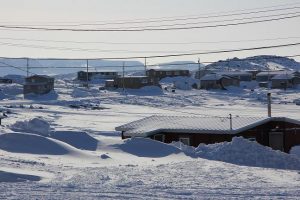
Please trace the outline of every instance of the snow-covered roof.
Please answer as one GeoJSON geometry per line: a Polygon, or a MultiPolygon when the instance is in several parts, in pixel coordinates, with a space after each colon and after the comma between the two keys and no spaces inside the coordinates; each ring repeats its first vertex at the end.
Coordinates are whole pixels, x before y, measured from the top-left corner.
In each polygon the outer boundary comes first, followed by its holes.
{"type": "Polygon", "coordinates": [[[252,76],[252,74],[248,72],[242,71],[222,71],[224,72],[220,71],[222,72],[216,72],[216,73],[221,75],[236,76],[252,76]]]}
{"type": "Polygon", "coordinates": [[[295,120],[287,118],[283,118],[273,117],[270,118],[266,117],[232,117],[232,130],[230,130],[230,118],[212,117],[186,116],[160,116],[154,115],[114,128],[118,131],[124,131],[124,136],[139,137],[146,137],[160,132],[183,133],[199,133],[226,134],[236,134],[243,131],[248,129],[270,121],[275,121],[279,120],[292,122],[300,125],[300,121],[295,120]]]}
{"type": "Polygon", "coordinates": [[[273,80],[289,80],[294,78],[295,76],[292,74],[277,74],[279,75],[275,75],[272,79],[273,80]]]}
{"type": "Polygon", "coordinates": [[[282,71],[284,70],[280,71],[279,70],[277,71],[266,71],[260,72],[255,76],[265,76],[272,75],[287,74],[292,74],[295,72],[291,71],[282,71]]]}
{"type": "Polygon", "coordinates": [[[225,75],[221,74],[217,74],[213,73],[215,74],[207,74],[203,76],[200,80],[206,81],[210,81],[219,80],[223,78],[230,79],[232,79],[232,77],[225,75]]]}

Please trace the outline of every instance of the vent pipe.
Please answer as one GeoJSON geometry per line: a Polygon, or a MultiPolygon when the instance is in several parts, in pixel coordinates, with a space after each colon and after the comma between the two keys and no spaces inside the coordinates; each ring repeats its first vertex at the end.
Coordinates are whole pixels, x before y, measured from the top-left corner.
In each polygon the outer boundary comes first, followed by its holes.
{"type": "Polygon", "coordinates": [[[268,93],[267,96],[268,110],[268,117],[271,117],[271,93],[268,93]]]}
{"type": "Polygon", "coordinates": [[[230,124],[230,131],[232,131],[232,114],[229,114],[230,124]]]}

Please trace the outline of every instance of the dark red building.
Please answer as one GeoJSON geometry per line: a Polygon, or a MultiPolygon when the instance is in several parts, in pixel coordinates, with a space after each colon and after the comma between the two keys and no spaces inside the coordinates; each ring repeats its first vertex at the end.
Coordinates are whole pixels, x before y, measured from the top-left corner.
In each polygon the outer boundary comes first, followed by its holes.
{"type": "Polygon", "coordinates": [[[141,137],[147,137],[167,143],[171,143],[173,141],[180,141],[188,145],[195,146],[195,147],[202,143],[209,144],[227,141],[231,141],[233,137],[240,136],[259,143],[263,145],[271,147],[276,150],[280,150],[288,153],[293,146],[300,145],[300,121],[283,117],[270,117],[266,118],[246,117],[220,118],[185,116],[152,116],[117,127],[116,130],[122,132],[122,138],[141,137]]]}

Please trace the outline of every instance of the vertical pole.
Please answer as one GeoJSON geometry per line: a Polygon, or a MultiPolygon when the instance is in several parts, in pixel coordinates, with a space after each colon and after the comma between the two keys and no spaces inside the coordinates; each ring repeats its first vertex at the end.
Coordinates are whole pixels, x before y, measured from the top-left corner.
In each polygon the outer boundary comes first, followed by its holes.
{"type": "Polygon", "coordinates": [[[271,117],[271,93],[269,93],[267,94],[268,108],[268,117],[271,117]]]}
{"type": "Polygon", "coordinates": [[[125,62],[123,62],[122,69],[122,81],[123,93],[125,90],[125,85],[124,81],[125,71],[125,62]]]}
{"type": "Polygon", "coordinates": [[[199,90],[201,88],[201,84],[200,75],[200,67],[201,69],[200,64],[200,58],[198,58],[198,71],[199,85],[199,90]]]}
{"type": "Polygon", "coordinates": [[[89,61],[87,58],[86,63],[86,87],[89,88],[89,74],[88,76],[89,72],[89,61]]]}
{"type": "Polygon", "coordinates": [[[29,58],[26,58],[26,66],[27,78],[29,75],[29,58]]]}
{"type": "Polygon", "coordinates": [[[147,61],[145,56],[144,60],[144,64],[145,72],[145,77],[147,75],[146,71],[147,73],[147,61]]]}
{"type": "Polygon", "coordinates": [[[232,131],[232,114],[229,114],[230,124],[230,131],[232,131]]]}

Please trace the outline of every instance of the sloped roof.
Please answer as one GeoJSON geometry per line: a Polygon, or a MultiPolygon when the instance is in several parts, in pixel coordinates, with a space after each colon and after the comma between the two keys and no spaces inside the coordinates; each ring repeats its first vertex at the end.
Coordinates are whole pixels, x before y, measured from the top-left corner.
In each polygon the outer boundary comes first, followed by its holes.
{"type": "Polygon", "coordinates": [[[260,72],[255,76],[265,76],[272,75],[287,74],[292,74],[295,72],[293,71],[279,70],[277,71],[266,71],[260,72]]]}
{"type": "Polygon", "coordinates": [[[277,74],[279,75],[275,75],[272,79],[273,80],[289,80],[294,78],[295,76],[292,74],[277,74]]]}
{"type": "Polygon", "coordinates": [[[273,117],[270,118],[266,117],[232,117],[232,130],[230,130],[230,118],[212,117],[184,116],[162,116],[154,115],[152,116],[148,117],[114,128],[118,131],[124,131],[124,135],[134,137],[146,137],[160,132],[185,133],[201,133],[224,134],[236,134],[272,120],[275,121],[279,120],[282,121],[288,121],[292,123],[295,123],[300,125],[300,121],[295,120],[287,118],[283,118],[273,117]]]}

